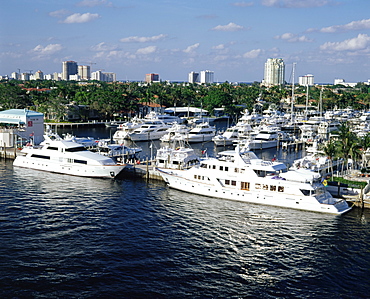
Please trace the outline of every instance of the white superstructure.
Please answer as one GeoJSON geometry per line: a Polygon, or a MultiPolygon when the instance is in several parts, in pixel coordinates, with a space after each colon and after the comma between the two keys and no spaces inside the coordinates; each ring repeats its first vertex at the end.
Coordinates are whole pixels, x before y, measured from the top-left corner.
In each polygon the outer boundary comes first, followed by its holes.
{"type": "Polygon", "coordinates": [[[169,187],[192,193],[209,196],[252,203],[270,205],[303,210],[336,214],[346,213],[350,208],[345,200],[333,198],[322,183],[319,174],[305,170],[288,171],[285,165],[279,162],[265,161],[259,158],[251,151],[240,152],[238,146],[235,150],[220,152],[219,157],[205,159],[198,165],[194,166],[187,170],[168,170],[156,167],[169,187]]]}

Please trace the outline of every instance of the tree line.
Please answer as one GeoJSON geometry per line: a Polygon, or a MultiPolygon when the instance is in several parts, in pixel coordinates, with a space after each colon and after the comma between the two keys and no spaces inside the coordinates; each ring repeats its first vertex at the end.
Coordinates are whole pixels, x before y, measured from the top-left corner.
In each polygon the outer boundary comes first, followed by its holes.
{"type": "MultiPolygon", "coordinates": [[[[227,82],[219,84],[201,84],[160,82],[147,84],[142,82],[117,82],[111,83],[95,81],[86,82],[64,81],[54,81],[40,80],[26,81],[11,80],[0,82],[0,110],[28,108],[45,114],[46,119],[53,114],[54,120],[62,120],[66,112],[65,106],[84,106],[97,112],[96,117],[103,119],[112,119],[116,116],[138,113],[140,105],[144,103],[155,103],[167,107],[185,107],[189,106],[202,107],[212,114],[215,108],[224,108],[226,113],[232,116],[238,116],[240,112],[246,108],[250,111],[257,109],[263,110],[272,104],[280,110],[288,109],[287,103],[292,95],[291,85],[284,86],[264,87],[258,82],[234,85],[227,82]]],[[[295,104],[305,105],[308,101],[310,107],[318,107],[321,97],[323,110],[347,108],[349,106],[356,110],[370,109],[370,87],[359,82],[355,88],[340,86],[310,86],[307,94],[307,87],[295,85],[295,104]]],[[[83,120],[88,119],[90,115],[80,115],[83,120]]]]}

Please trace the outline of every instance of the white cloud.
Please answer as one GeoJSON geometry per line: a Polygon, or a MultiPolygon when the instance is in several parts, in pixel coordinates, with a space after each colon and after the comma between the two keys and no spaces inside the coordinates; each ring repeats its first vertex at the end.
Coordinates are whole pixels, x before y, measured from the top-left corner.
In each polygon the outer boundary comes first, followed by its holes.
{"type": "Polygon", "coordinates": [[[329,51],[354,51],[361,50],[365,49],[370,46],[370,38],[368,35],[364,34],[359,34],[357,37],[350,39],[345,40],[341,42],[327,42],[320,46],[321,51],[322,50],[329,51]]]}
{"type": "Polygon", "coordinates": [[[154,53],[157,49],[157,47],[155,46],[149,46],[147,47],[138,49],[136,52],[136,54],[146,55],[149,54],[154,53]]]}
{"type": "Polygon", "coordinates": [[[236,3],[232,3],[231,5],[239,7],[249,7],[254,5],[254,3],[252,2],[234,2],[236,3]]]}
{"type": "Polygon", "coordinates": [[[105,0],[84,0],[82,1],[81,1],[76,4],[77,6],[86,7],[93,7],[101,5],[112,6],[112,2],[109,2],[105,0]]]}
{"type": "Polygon", "coordinates": [[[200,43],[195,43],[197,44],[194,44],[190,46],[189,46],[185,49],[182,51],[185,53],[191,53],[195,51],[200,45],[200,43]]]}
{"type": "Polygon", "coordinates": [[[221,50],[225,49],[225,45],[224,44],[220,44],[216,46],[211,47],[213,48],[211,49],[221,50]]]}
{"type": "Polygon", "coordinates": [[[272,6],[286,8],[302,8],[315,7],[319,7],[324,6],[330,3],[332,1],[326,0],[262,0],[262,5],[271,7],[272,6]]]}
{"type": "Polygon", "coordinates": [[[289,42],[312,42],[312,40],[305,36],[304,35],[300,36],[297,35],[292,33],[284,33],[284,34],[276,36],[273,38],[278,39],[285,40],[289,42]]]}
{"type": "Polygon", "coordinates": [[[69,23],[67,24],[76,23],[84,23],[92,21],[100,17],[99,14],[83,13],[85,14],[76,13],[67,17],[62,23],[69,23]]]}
{"type": "Polygon", "coordinates": [[[256,58],[264,51],[260,49],[255,49],[253,50],[252,50],[243,54],[243,57],[245,58],[254,59],[252,58],[256,58]]]}
{"type": "Polygon", "coordinates": [[[40,55],[49,55],[53,54],[62,50],[63,48],[61,44],[50,44],[46,46],[45,47],[41,45],[37,45],[32,51],[40,55]]]}
{"type": "Polygon", "coordinates": [[[321,30],[320,28],[320,32],[329,33],[333,33],[342,31],[359,30],[366,29],[370,29],[370,19],[362,19],[364,20],[357,21],[353,21],[344,25],[336,25],[322,28],[321,30]]]}
{"type": "Polygon", "coordinates": [[[102,42],[94,46],[91,46],[90,50],[91,49],[93,51],[112,51],[117,49],[117,47],[116,46],[112,46],[108,45],[104,42],[102,42]]]}
{"type": "Polygon", "coordinates": [[[212,30],[217,31],[238,31],[246,29],[244,27],[231,22],[229,24],[225,25],[219,25],[213,28],[212,29],[212,30]]]}
{"type": "Polygon", "coordinates": [[[145,37],[133,36],[125,38],[120,39],[121,42],[129,43],[130,42],[141,43],[150,42],[154,42],[162,40],[166,38],[168,36],[165,34],[160,34],[158,35],[149,37],[145,37]]]}
{"type": "Polygon", "coordinates": [[[66,15],[70,13],[68,10],[62,9],[60,10],[54,11],[49,13],[50,16],[58,18],[64,17],[66,15]]]}

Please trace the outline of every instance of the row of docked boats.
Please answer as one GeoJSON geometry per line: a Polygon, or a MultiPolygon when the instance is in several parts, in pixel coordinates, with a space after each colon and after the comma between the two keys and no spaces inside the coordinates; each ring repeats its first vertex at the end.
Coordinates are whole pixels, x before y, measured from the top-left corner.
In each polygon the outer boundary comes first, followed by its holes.
{"type": "MultiPolygon", "coordinates": [[[[216,157],[198,157],[191,148],[183,146],[175,147],[165,146],[157,150],[155,171],[159,173],[170,187],[187,192],[232,200],[319,212],[338,214],[346,213],[350,208],[343,199],[334,198],[326,189],[322,181],[330,168],[339,167],[340,161],[335,166],[329,158],[323,156],[318,150],[303,158],[294,162],[290,168],[278,161],[263,161],[251,150],[275,147],[278,141],[283,138],[281,126],[269,124],[253,125],[242,120],[226,130],[230,135],[226,140],[220,141],[220,145],[236,144],[234,150],[220,152],[216,157]]],[[[68,135],[64,139],[52,134],[45,134],[45,141],[38,146],[26,146],[14,162],[15,167],[24,167],[73,175],[93,177],[106,177],[115,178],[126,166],[125,161],[112,158],[122,154],[123,144],[117,140],[115,144],[104,144],[101,140],[99,150],[89,151],[83,146],[94,148],[89,138],[80,139],[68,135]]],[[[212,141],[216,144],[217,137],[215,128],[202,121],[192,128],[180,123],[172,124],[165,124],[167,128],[162,136],[148,139],[158,139],[169,142],[197,142],[212,141]],[[192,139],[190,132],[196,128],[203,133],[207,127],[209,133],[205,133],[201,139],[192,139]]],[[[158,121],[163,125],[163,121],[151,119],[130,121],[130,129],[129,133],[133,133],[136,129],[151,125],[158,121]]],[[[132,151],[133,156],[140,151],[132,151]]],[[[122,125],[129,127],[127,123],[122,125]]],[[[115,132],[123,131],[119,129],[115,132]]],[[[147,132],[143,134],[151,135],[147,132]]],[[[131,134],[127,136],[136,136],[131,134]]]]}

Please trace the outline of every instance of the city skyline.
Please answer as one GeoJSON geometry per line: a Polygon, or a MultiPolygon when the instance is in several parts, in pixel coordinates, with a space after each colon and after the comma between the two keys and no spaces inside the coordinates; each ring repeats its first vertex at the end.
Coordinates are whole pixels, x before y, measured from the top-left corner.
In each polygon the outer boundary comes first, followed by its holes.
{"type": "Polygon", "coordinates": [[[370,2],[365,0],[352,1],[346,0],[292,0],[216,1],[204,0],[199,2],[144,0],[139,2],[98,0],[64,1],[21,0],[8,2],[0,13],[0,75],[9,75],[13,72],[40,71],[44,73],[62,72],[62,61],[74,60],[83,65],[91,65],[91,71],[108,70],[117,74],[117,80],[142,81],[146,73],[159,73],[162,80],[177,81],[186,81],[190,71],[205,69],[212,69],[215,82],[250,82],[263,80],[265,63],[268,58],[283,58],[285,65],[285,81],[292,82],[291,72],[293,63],[296,63],[295,81],[307,74],[314,74],[316,82],[329,83],[340,77],[349,82],[362,82],[370,79],[370,20],[368,14],[370,2]]]}

